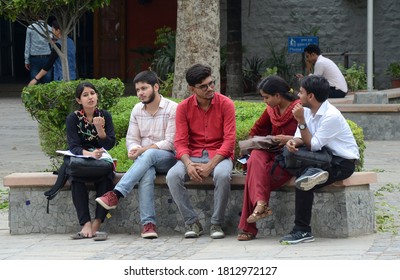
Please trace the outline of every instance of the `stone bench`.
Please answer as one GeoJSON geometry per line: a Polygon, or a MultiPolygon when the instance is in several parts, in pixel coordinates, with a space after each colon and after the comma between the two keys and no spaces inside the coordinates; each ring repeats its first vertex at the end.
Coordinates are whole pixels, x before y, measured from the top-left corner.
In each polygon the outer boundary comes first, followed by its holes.
{"type": "Polygon", "coordinates": [[[400,104],[332,104],[339,109],[345,118],[353,121],[359,126],[363,128],[364,138],[366,140],[396,140],[400,138],[400,122],[398,121],[400,117],[400,104]]]}
{"type": "MultiPolygon", "coordinates": [[[[56,176],[49,172],[37,173],[13,173],[3,178],[4,186],[9,187],[9,220],[10,234],[47,233],[73,233],[80,229],[77,221],[76,212],[72,202],[69,183],[62,190],[50,203],[49,213],[46,212],[47,201],[43,193],[55,183],[56,176]]],[[[375,231],[374,196],[369,185],[377,182],[377,175],[373,172],[356,172],[350,178],[325,187],[315,193],[312,222],[314,236],[339,238],[371,234],[375,231]]],[[[258,222],[261,235],[282,235],[287,233],[293,228],[294,214],[294,177],[285,186],[271,194],[270,205],[274,213],[269,217],[258,222]]],[[[184,233],[184,228],[182,219],[165,183],[165,176],[156,176],[155,202],[157,214],[157,225],[159,233],[184,233]]],[[[128,197],[121,200],[117,208],[110,211],[102,228],[111,233],[123,233],[140,232],[140,223],[136,187],[128,197]]],[[[211,178],[207,178],[202,183],[190,181],[186,183],[194,206],[207,233],[209,228],[213,207],[213,187],[211,178]]],[[[245,176],[240,174],[232,174],[232,192],[226,212],[226,220],[225,229],[227,234],[236,234],[242,205],[245,176]]],[[[94,191],[90,191],[90,206],[92,213],[96,204],[94,200],[94,191]]],[[[116,173],[114,184],[122,177],[123,173],[116,173]]]]}
{"type": "Polygon", "coordinates": [[[386,104],[395,103],[393,104],[399,103],[400,97],[400,88],[391,88],[393,89],[380,90],[366,91],[356,92],[354,98],[354,102],[352,103],[363,104],[386,104]]]}

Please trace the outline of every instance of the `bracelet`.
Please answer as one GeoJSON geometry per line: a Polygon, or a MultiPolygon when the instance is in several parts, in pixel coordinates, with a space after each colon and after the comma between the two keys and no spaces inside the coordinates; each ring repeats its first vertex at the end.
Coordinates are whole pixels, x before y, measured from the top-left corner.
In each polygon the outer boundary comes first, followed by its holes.
{"type": "Polygon", "coordinates": [[[187,168],[192,164],[194,163],[192,162],[191,162],[187,164],[186,167],[187,168]]]}
{"type": "Polygon", "coordinates": [[[34,76],[34,81],[35,79],[38,83],[40,81],[35,77],[34,76]]]}

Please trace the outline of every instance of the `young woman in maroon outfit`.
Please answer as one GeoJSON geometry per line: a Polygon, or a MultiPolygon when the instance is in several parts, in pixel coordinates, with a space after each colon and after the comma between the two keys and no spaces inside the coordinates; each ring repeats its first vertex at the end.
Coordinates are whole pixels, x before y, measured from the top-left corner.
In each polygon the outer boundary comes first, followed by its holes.
{"type": "MultiPolygon", "coordinates": [[[[269,152],[265,150],[252,150],[251,155],[247,163],[247,171],[241,217],[239,227],[240,232],[237,238],[240,241],[246,241],[254,239],[258,233],[256,222],[261,219],[266,217],[272,213],[268,205],[271,191],[280,187],[289,180],[293,176],[283,169],[278,164],[271,175],[271,170],[274,164],[276,153],[269,152]]],[[[293,107],[299,102],[298,97],[288,85],[285,80],[278,76],[270,76],[261,81],[258,87],[260,94],[267,105],[266,109],[251,129],[249,133],[250,137],[257,136],[275,135],[274,140],[279,141],[280,145],[285,145],[288,140],[292,139],[297,127],[297,122],[294,118],[292,112],[293,107]]]]}

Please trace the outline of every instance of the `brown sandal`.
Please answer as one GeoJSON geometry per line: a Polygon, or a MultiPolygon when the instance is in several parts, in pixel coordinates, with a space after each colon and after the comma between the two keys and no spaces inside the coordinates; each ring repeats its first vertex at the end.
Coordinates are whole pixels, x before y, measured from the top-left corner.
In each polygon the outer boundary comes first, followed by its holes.
{"type": "Polygon", "coordinates": [[[252,233],[243,231],[238,234],[237,239],[239,241],[249,241],[254,239],[255,237],[252,233]]]}
{"type": "Polygon", "coordinates": [[[268,207],[266,203],[261,202],[257,202],[256,207],[257,209],[257,206],[260,206],[264,209],[262,211],[254,210],[252,214],[247,218],[247,222],[250,223],[254,223],[261,219],[262,219],[272,214],[272,210],[268,207]]]}

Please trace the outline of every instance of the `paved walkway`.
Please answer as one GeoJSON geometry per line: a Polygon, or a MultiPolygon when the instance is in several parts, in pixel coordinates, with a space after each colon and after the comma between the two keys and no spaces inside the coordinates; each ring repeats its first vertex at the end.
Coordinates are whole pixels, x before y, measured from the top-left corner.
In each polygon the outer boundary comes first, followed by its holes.
{"type": "MultiPolygon", "coordinates": [[[[218,240],[213,240],[206,236],[196,239],[184,239],[181,234],[166,236],[162,235],[156,240],[145,240],[139,237],[139,232],[128,234],[112,234],[106,242],[96,242],[90,239],[84,240],[70,240],[67,234],[50,234],[10,235],[8,225],[8,210],[0,210],[0,260],[159,260],[212,260],[216,259],[231,260],[400,260],[400,234],[389,232],[380,233],[354,238],[340,239],[318,238],[312,243],[289,246],[283,246],[278,243],[279,237],[261,237],[249,242],[238,242],[235,236],[228,236],[224,239],[218,240]]],[[[50,167],[50,163],[40,149],[37,131],[37,125],[26,112],[19,98],[6,98],[0,98],[0,110],[1,114],[0,123],[1,134],[0,157],[0,201],[2,192],[6,191],[2,184],[2,177],[14,172],[43,171],[50,167]]],[[[378,183],[372,187],[377,190],[383,186],[387,186],[388,191],[380,191],[385,196],[377,197],[378,211],[386,211],[393,220],[386,225],[390,229],[399,227],[400,190],[399,186],[400,156],[400,142],[374,141],[367,143],[367,148],[365,162],[365,170],[369,171],[373,170],[378,172],[378,183]]]]}

